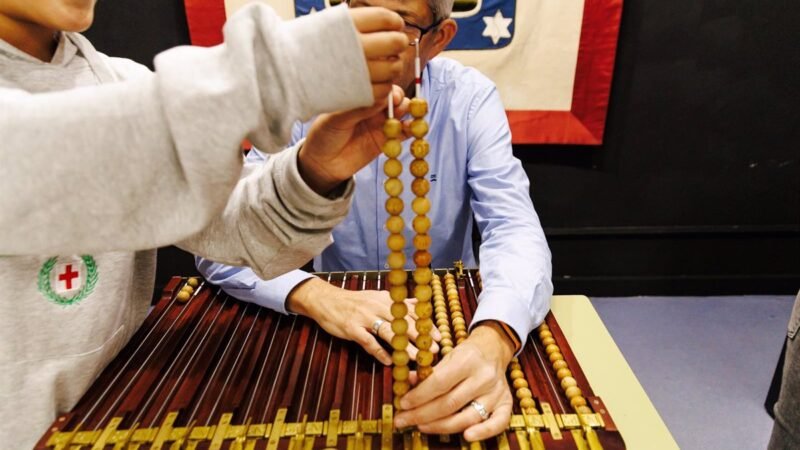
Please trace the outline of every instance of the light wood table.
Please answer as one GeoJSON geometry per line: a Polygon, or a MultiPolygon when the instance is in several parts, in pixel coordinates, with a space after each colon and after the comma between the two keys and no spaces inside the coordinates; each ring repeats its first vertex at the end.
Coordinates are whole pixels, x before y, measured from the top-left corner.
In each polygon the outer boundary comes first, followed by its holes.
{"type": "Polygon", "coordinates": [[[587,297],[583,296],[553,296],[551,309],[595,394],[600,397],[609,411],[625,442],[627,450],[664,450],[679,449],[677,444],[587,297]]]}

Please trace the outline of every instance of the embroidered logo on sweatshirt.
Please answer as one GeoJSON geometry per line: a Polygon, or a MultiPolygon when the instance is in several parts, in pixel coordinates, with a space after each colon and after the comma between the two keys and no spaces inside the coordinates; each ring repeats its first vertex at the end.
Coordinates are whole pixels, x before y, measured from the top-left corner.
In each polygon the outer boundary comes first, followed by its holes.
{"type": "Polygon", "coordinates": [[[96,262],[91,255],[80,256],[74,255],[66,257],[54,257],[47,260],[39,271],[38,280],[38,288],[44,297],[54,303],[65,306],[76,304],[91,294],[98,280],[98,272],[96,262]]]}

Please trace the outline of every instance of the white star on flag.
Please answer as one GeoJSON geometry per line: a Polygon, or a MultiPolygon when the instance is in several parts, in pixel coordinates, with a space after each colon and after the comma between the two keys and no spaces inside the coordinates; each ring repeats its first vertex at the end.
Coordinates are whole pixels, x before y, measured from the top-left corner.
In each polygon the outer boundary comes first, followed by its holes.
{"type": "Polygon", "coordinates": [[[501,38],[512,38],[508,28],[513,19],[504,17],[499,9],[494,16],[487,16],[483,17],[486,27],[481,35],[492,39],[493,44],[497,44],[501,38]]]}

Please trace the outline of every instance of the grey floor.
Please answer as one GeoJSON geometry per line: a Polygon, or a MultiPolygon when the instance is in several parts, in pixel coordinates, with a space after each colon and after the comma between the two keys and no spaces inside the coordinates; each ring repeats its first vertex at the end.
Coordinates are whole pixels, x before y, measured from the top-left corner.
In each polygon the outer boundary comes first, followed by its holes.
{"type": "Polygon", "coordinates": [[[739,296],[735,297],[670,297],[592,298],[592,303],[682,450],[703,450],[730,449],[753,450],[766,449],[773,421],[766,413],[763,404],[781,350],[794,296],[739,296]]]}

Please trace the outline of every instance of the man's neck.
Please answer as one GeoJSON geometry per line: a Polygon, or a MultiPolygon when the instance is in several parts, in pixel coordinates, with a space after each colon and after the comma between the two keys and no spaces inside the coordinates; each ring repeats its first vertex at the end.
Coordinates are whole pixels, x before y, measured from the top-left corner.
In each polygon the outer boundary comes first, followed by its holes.
{"type": "Polygon", "coordinates": [[[51,61],[57,47],[57,40],[55,39],[56,31],[41,26],[37,24],[16,19],[0,14],[0,38],[22,51],[42,61],[47,62],[51,61]]]}

